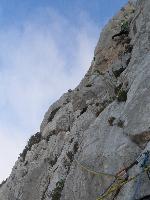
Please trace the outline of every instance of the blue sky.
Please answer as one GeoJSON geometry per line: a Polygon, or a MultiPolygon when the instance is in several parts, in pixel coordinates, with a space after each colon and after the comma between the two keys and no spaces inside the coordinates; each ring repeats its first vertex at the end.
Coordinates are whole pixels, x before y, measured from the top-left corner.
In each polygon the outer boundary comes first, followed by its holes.
{"type": "Polygon", "coordinates": [[[30,136],[38,131],[45,112],[53,101],[57,100],[64,92],[71,88],[73,89],[80,81],[89,67],[92,60],[94,49],[98,40],[101,29],[106,23],[128,0],[93,0],[91,1],[83,0],[10,0],[0,0],[0,42],[1,46],[0,51],[0,136],[0,163],[4,163],[0,167],[0,181],[6,178],[9,174],[20,152],[21,152],[30,136]]]}
{"type": "Polygon", "coordinates": [[[89,16],[94,21],[97,23],[105,23],[107,17],[109,18],[127,2],[127,0],[94,0],[90,1],[84,0],[44,0],[25,0],[27,1],[19,0],[2,0],[0,1],[1,13],[2,17],[1,20],[1,24],[8,26],[6,25],[20,24],[30,16],[38,9],[40,9],[43,7],[50,7],[55,9],[65,17],[69,18],[71,19],[73,23],[77,23],[77,19],[80,14],[81,11],[85,11],[89,16]]]}

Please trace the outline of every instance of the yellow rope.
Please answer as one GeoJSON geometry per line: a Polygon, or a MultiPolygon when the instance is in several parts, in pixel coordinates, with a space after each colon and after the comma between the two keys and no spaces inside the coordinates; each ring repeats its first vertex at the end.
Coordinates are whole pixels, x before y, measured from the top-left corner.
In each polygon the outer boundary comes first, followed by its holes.
{"type": "Polygon", "coordinates": [[[125,181],[120,180],[120,182],[116,183],[113,184],[101,197],[97,198],[97,200],[101,200],[105,199],[105,197],[109,196],[109,195],[118,189],[122,187],[129,182],[133,181],[134,180],[142,173],[146,172],[150,170],[150,166],[149,166],[144,169],[145,170],[140,173],[128,179],[129,180],[123,180],[125,181]]]}
{"type": "Polygon", "coordinates": [[[146,172],[150,170],[150,166],[146,167],[142,172],[132,177],[127,180],[122,179],[116,175],[106,173],[102,172],[96,172],[84,166],[78,161],[75,159],[74,159],[79,166],[83,169],[95,175],[102,176],[107,176],[112,178],[116,178],[116,181],[119,181],[113,184],[112,185],[102,196],[97,198],[96,200],[104,200],[106,196],[107,197],[108,196],[115,191],[119,189],[129,182],[130,182],[135,179],[142,173],[146,172]]]}
{"type": "Polygon", "coordinates": [[[111,174],[110,174],[103,172],[96,172],[84,166],[78,161],[75,159],[74,159],[79,166],[85,170],[95,175],[102,176],[107,176],[112,178],[116,178],[118,176],[111,174]]]}
{"type": "Polygon", "coordinates": [[[97,198],[97,200],[101,200],[105,199],[105,197],[109,196],[109,195],[122,187],[129,182],[133,180],[137,177],[137,175],[127,180],[122,181],[124,180],[117,181],[119,182],[113,184],[101,197],[97,198]]]}

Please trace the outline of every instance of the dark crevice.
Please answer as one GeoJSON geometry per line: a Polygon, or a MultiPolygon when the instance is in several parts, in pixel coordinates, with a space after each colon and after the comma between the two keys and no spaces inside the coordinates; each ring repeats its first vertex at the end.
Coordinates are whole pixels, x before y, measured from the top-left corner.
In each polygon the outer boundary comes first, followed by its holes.
{"type": "Polygon", "coordinates": [[[46,186],[45,190],[44,190],[42,195],[41,200],[44,200],[46,196],[45,196],[49,186],[50,182],[50,178],[48,177],[47,185],[46,186]]]}
{"type": "Polygon", "coordinates": [[[77,140],[74,144],[73,150],[74,152],[74,154],[76,154],[78,150],[79,146],[77,140]]]}
{"type": "Polygon", "coordinates": [[[90,84],[86,84],[85,87],[92,87],[92,84],[88,83],[90,84]]]}
{"type": "Polygon", "coordinates": [[[135,35],[137,33],[137,29],[136,22],[134,22],[133,27],[133,34],[135,35]]]}
{"type": "Polygon", "coordinates": [[[58,107],[52,111],[48,119],[48,123],[52,121],[55,115],[61,107],[58,107]]]}
{"type": "Polygon", "coordinates": [[[72,139],[68,142],[72,143],[74,138],[70,138],[72,139]]]}
{"type": "Polygon", "coordinates": [[[51,132],[47,135],[46,140],[48,142],[51,136],[57,134],[56,130],[51,130],[53,131],[49,131],[51,132]]]}
{"type": "Polygon", "coordinates": [[[131,58],[131,56],[128,60],[127,58],[126,65],[127,66],[128,66],[130,62],[131,58]]]}
{"type": "Polygon", "coordinates": [[[113,71],[114,76],[117,78],[118,78],[125,69],[126,68],[121,67],[120,69],[113,71]]]}
{"type": "Polygon", "coordinates": [[[133,49],[133,45],[129,44],[125,47],[125,53],[131,53],[133,49]]]}
{"type": "Polygon", "coordinates": [[[80,113],[80,115],[81,115],[86,112],[88,107],[86,107],[88,106],[84,107],[80,113]]]}

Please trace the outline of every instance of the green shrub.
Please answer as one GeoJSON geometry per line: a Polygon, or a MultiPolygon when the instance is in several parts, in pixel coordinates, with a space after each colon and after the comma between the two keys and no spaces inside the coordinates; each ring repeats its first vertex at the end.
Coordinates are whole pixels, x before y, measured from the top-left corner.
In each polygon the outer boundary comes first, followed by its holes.
{"type": "Polygon", "coordinates": [[[21,156],[24,162],[25,160],[25,159],[27,152],[31,150],[31,147],[35,144],[39,143],[41,141],[42,137],[41,132],[37,132],[35,135],[31,136],[29,140],[28,141],[27,145],[26,145],[24,150],[23,151],[20,155],[20,158],[21,156]]]}
{"type": "Polygon", "coordinates": [[[123,83],[119,84],[119,85],[115,87],[114,91],[116,95],[118,94],[122,87],[123,83]]]}
{"type": "Polygon", "coordinates": [[[52,199],[53,200],[60,200],[61,196],[61,193],[63,189],[64,185],[64,180],[62,179],[56,183],[56,188],[53,190],[51,195],[52,199]]]}
{"type": "Polygon", "coordinates": [[[122,102],[127,100],[127,91],[121,89],[118,93],[117,98],[118,102],[122,102]]]}
{"type": "Polygon", "coordinates": [[[102,75],[103,77],[104,73],[99,71],[100,70],[96,70],[95,69],[94,74],[101,75],[102,75]]]}

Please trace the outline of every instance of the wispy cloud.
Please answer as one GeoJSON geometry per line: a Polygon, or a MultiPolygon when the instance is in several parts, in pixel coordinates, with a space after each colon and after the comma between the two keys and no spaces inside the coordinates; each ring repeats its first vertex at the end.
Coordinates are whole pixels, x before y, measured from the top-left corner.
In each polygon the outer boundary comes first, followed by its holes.
{"type": "Polygon", "coordinates": [[[45,111],[47,110],[49,105],[70,88],[74,88],[79,82],[89,67],[91,62],[94,50],[99,33],[97,25],[89,19],[87,14],[83,13],[78,18],[79,23],[75,25],[68,19],[49,8],[43,8],[38,10],[23,23],[21,27],[12,26],[0,31],[0,41],[1,45],[0,52],[0,111],[1,109],[0,116],[0,162],[4,164],[0,168],[0,180],[4,179],[9,173],[18,155],[21,151],[29,135],[33,134],[38,130],[45,111]]]}

